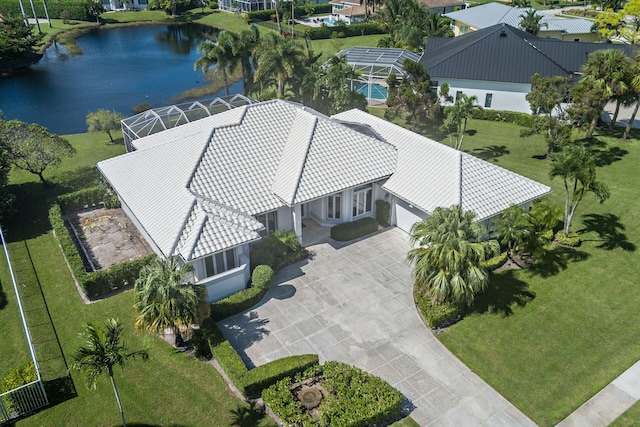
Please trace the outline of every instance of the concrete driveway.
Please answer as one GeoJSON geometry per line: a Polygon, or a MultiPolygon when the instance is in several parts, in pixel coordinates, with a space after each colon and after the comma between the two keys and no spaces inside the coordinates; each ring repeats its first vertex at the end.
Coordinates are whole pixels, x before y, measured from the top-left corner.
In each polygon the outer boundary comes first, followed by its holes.
{"type": "Polygon", "coordinates": [[[330,241],[308,247],[313,256],[310,260],[286,268],[277,275],[276,283],[259,304],[247,311],[220,322],[219,326],[250,368],[288,355],[318,353],[321,361],[334,360],[349,363],[384,379],[399,390],[407,399],[407,407],[413,419],[421,425],[474,426],[478,425],[513,426],[535,425],[529,419],[470,370],[442,345],[421,322],[413,302],[410,268],[404,261],[409,244],[407,235],[399,229],[394,228],[346,245],[330,241]]]}

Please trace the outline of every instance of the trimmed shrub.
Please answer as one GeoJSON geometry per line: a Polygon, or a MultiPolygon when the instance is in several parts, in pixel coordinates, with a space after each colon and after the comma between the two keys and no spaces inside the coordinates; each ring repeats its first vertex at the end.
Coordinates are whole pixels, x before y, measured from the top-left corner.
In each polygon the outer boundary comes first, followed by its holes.
{"type": "Polygon", "coordinates": [[[390,204],[383,200],[376,200],[376,218],[379,223],[387,223],[388,225],[390,213],[390,204]]]}
{"type": "Polygon", "coordinates": [[[273,270],[270,266],[266,265],[258,265],[254,270],[251,277],[252,285],[250,286],[262,289],[268,289],[272,285],[275,278],[275,274],[273,270]]]}
{"type": "Polygon", "coordinates": [[[375,218],[367,217],[356,221],[337,225],[331,228],[330,233],[332,239],[339,241],[348,241],[377,231],[378,227],[378,222],[375,218]]]}
{"type": "Polygon", "coordinates": [[[578,247],[582,244],[579,236],[576,232],[572,232],[567,236],[565,236],[563,231],[561,230],[556,233],[555,238],[555,242],[559,244],[571,247],[578,247]]]}
{"type": "Polygon", "coordinates": [[[530,114],[518,112],[484,109],[480,110],[476,109],[473,113],[473,118],[475,119],[491,121],[498,121],[516,124],[523,127],[531,127],[533,123],[533,118],[530,114]]]}
{"type": "Polygon", "coordinates": [[[508,258],[508,254],[505,250],[505,252],[500,253],[500,254],[480,263],[481,267],[482,267],[489,271],[493,271],[498,268],[505,264],[508,258]]]}
{"type": "Polygon", "coordinates": [[[424,294],[416,289],[414,289],[414,296],[420,311],[430,327],[433,329],[437,329],[454,323],[462,317],[463,313],[463,306],[448,302],[444,302],[440,304],[435,304],[429,296],[424,294]]]}
{"type": "Polygon", "coordinates": [[[301,245],[296,235],[291,231],[283,231],[277,230],[268,234],[262,240],[251,248],[251,268],[254,269],[259,265],[269,265],[276,273],[281,269],[286,266],[302,260],[308,257],[308,252],[301,245]]]}
{"type": "Polygon", "coordinates": [[[211,318],[216,321],[219,321],[250,308],[258,303],[262,299],[268,288],[249,287],[251,288],[240,291],[210,305],[211,309],[211,318]]]}
{"type": "MultiPolygon", "coordinates": [[[[275,9],[266,9],[264,10],[259,10],[246,13],[248,18],[254,20],[259,20],[264,21],[275,20],[275,9]]],[[[327,3],[328,4],[314,4],[314,14],[322,14],[331,13],[332,9],[332,5],[327,3]]],[[[295,16],[298,17],[307,15],[304,5],[300,5],[295,7],[295,16]]]]}
{"type": "Polygon", "coordinates": [[[240,390],[242,387],[241,379],[248,371],[243,361],[225,337],[211,318],[207,318],[202,322],[201,329],[205,335],[210,347],[211,353],[218,362],[229,378],[240,390]]]}
{"type": "Polygon", "coordinates": [[[259,396],[263,390],[281,380],[288,377],[292,377],[301,372],[303,372],[310,367],[319,364],[318,354],[307,354],[305,355],[299,355],[291,356],[275,360],[264,365],[259,366],[247,372],[242,379],[244,395],[248,397],[255,396],[259,396]]]}
{"type": "Polygon", "coordinates": [[[385,33],[376,23],[358,23],[358,24],[330,26],[324,26],[306,29],[305,33],[308,38],[312,40],[332,38],[333,34],[341,34],[337,37],[347,37],[368,35],[375,34],[383,34],[385,33]]]}
{"type": "Polygon", "coordinates": [[[295,398],[290,389],[292,385],[292,378],[285,378],[266,389],[262,393],[262,398],[266,405],[268,405],[275,414],[287,423],[287,425],[304,426],[313,425],[313,420],[309,414],[305,412],[301,403],[295,398]]]}
{"type": "Polygon", "coordinates": [[[194,329],[191,337],[189,342],[193,347],[196,358],[201,359],[210,359],[212,356],[207,337],[204,331],[200,328],[194,329]]]}
{"type": "Polygon", "coordinates": [[[56,200],[63,212],[82,209],[90,207],[98,206],[103,202],[105,209],[112,209],[120,206],[119,200],[112,190],[102,185],[87,188],[71,193],[65,194],[58,196],[56,200]]]}
{"type": "Polygon", "coordinates": [[[208,3],[208,7],[213,10],[217,10],[219,6],[217,1],[211,1],[208,3]]]}
{"type": "MultiPolygon", "coordinates": [[[[33,361],[28,363],[18,366],[10,370],[5,376],[2,381],[2,392],[4,393],[30,383],[37,380],[37,375],[33,361]]],[[[14,399],[10,395],[4,397],[4,404],[10,414],[15,411],[19,413],[28,412],[28,402],[26,402],[21,399],[14,399]]]]}

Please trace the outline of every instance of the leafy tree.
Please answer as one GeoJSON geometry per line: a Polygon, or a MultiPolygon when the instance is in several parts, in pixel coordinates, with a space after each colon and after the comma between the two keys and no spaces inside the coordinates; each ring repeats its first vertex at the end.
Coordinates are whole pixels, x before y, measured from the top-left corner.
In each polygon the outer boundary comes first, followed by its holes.
{"type": "Polygon", "coordinates": [[[95,19],[98,24],[100,20],[100,16],[105,10],[100,0],[85,0],[85,9],[88,17],[95,19]]]}
{"type": "Polygon", "coordinates": [[[531,129],[521,131],[521,136],[529,136],[535,134],[544,134],[547,145],[547,155],[551,154],[554,148],[561,146],[570,141],[571,135],[571,127],[566,120],[566,114],[564,106],[568,101],[572,78],[559,76],[547,77],[541,77],[537,72],[532,78],[532,90],[525,96],[534,115],[534,121],[531,129]]]}
{"type": "Polygon", "coordinates": [[[41,33],[37,35],[33,34],[32,30],[32,26],[26,26],[24,20],[20,17],[9,14],[5,15],[3,25],[0,25],[0,70],[5,69],[10,69],[15,66],[22,65],[29,65],[36,62],[39,57],[36,53],[37,48],[43,36],[41,33]]]}
{"type": "Polygon", "coordinates": [[[594,25],[597,29],[598,33],[606,40],[611,41],[612,39],[621,35],[621,30],[625,25],[624,18],[625,20],[625,15],[623,11],[618,12],[614,12],[613,9],[607,9],[597,15],[594,21],[594,25]]]}
{"type": "Polygon", "coordinates": [[[610,196],[608,188],[604,183],[597,181],[595,160],[593,154],[584,146],[575,144],[571,144],[566,146],[560,151],[554,154],[550,174],[551,179],[558,177],[563,180],[565,191],[564,224],[564,232],[565,236],[569,236],[571,224],[577,208],[583,199],[584,195],[588,192],[592,192],[601,204],[610,196]]]}
{"type": "Polygon", "coordinates": [[[521,29],[534,35],[537,35],[541,28],[548,28],[548,24],[541,22],[544,16],[545,15],[540,14],[534,9],[529,9],[523,14],[519,16],[521,20],[519,24],[521,29]]]}
{"type": "Polygon", "coordinates": [[[450,145],[460,151],[466,129],[468,120],[472,117],[474,111],[482,108],[477,103],[477,96],[468,96],[462,93],[458,100],[455,101],[453,105],[448,106],[444,108],[445,117],[442,128],[447,131],[449,135],[450,145]],[[455,144],[452,138],[452,135],[455,135],[455,144]]]}
{"type": "Polygon", "coordinates": [[[194,268],[189,264],[179,264],[177,258],[172,257],[165,260],[157,258],[150,264],[142,268],[134,286],[134,307],[137,313],[135,324],[136,329],[146,330],[155,333],[162,333],[167,329],[172,329],[177,343],[179,335],[179,327],[182,326],[188,329],[190,325],[199,321],[207,314],[208,305],[204,301],[205,289],[201,286],[187,282],[187,276],[194,268]]]}
{"type": "Polygon", "coordinates": [[[631,116],[627,124],[624,132],[621,139],[625,140],[628,136],[630,132],[633,123],[640,107],[640,53],[635,56],[633,63],[632,62],[630,69],[630,74],[632,77],[629,86],[630,90],[635,98],[635,105],[631,116]]]}
{"type": "Polygon", "coordinates": [[[222,31],[218,37],[217,42],[207,41],[202,42],[197,48],[197,52],[203,55],[194,62],[194,70],[201,68],[204,73],[212,66],[217,65],[216,73],[221,74],[223,78],[226,96],[229,96],[229,90],[228,73],[233,71],[239,62],[239,56],[234,55],[233,48],[237,36],[230,32],[226,31],[222,31]]]}
{"type": "Polygon", "coordinates": [[[415,0],[386,0],[384,3],[385,7],[380,9],[372,19],[389,35],[380,41],[379,46],[384,47],[394,47],[415,50],[421,49],[424,45],[425,39],[433,29],[434,24],[437,29],[445,24],[442,22],[429,22],[429,14],[428,9],[420,4],[415,0]]]}
{"type": "Polygon", "coordinates": [[[521,8],[530,7],[531,5],[529,0],[511,0],[511,6],[514,7],[521,8]]]}
{"type": "MultiPolygon", "coordinates": [[[[9,179],[9,175],[11,168],[8,143],[3,133],[3,114],[0,109],[0,223],[5,215],[10,212],[13,201],[13,195],[8,191],[9,179]]],[[[1,299],[0,297],[0,306],[2,306],[1,299]]]]}
{"type": "Polygon", "coordinates": [[[625,21],[626,25],[621,28],[619,36],[631,44],[640,44],[640,0],[631,0],[623,7],[623,13],[625,16],[625,21]]]}
{"type": "Polygon", "coordinates": [[[110,143],[113,144],[114,140],[111,133],[113,131],[119,130],[121,126],[121,121],[124,117],[118,112],[104,109],[100,109],[88,114],[86,118],[86,123],[88,127],[88,132],[97,132],[102,131],[106,132],[110,139],[110,143]]]}
{"type": "Polygon", "coordinates": [[[435,88],[431,87],[431,81],[423,66],[420,63],[405,59],[403,66],[405,73],[400,82],[398,82],[396,75],[392,72],[387,79],[388,89],[388,96],[387,101],[388,109],[384,116],[390,119],[405,114],[407,115],[407,122],[411,124],[413,130],[415,130],[418,124],[437,117],[441,109],[439,102],[439,97],[435,88]]]}
{"type": "Polygon", "coordinates": [[[586,134],[586,138],[591,137],[598,121],[602,115],[604,106],[608,98],[605,90],[593,81],[582,78],[570,90],[571,103],[566,111],[569,118],[580,126],[583,124],[583,120],[586,119],[586,123],[589,123],[589,128],[586,134]]]}
{"type": "Polygon", "coordinates": [[[274,82],[277,86],[277,92],[278,98],[284,98],[285,94],[285,85],[297,77],[295,71],[299,69],[306,59],[302,47],[292,38],[283,38],[274,33],[270,32],[265,35],[260,41],[257,53],[257,67],[254,76],[254,82],[259,81],[262,87],[269,86],[274,82]]]}
{"type": "Polygon", "coordinates": [[[43,175],[45,169],[55,167],[60,164],[63,158],[73,156],[75,150],[68,141],[57,135],[51,133],[45,128],[36,124],[29,124],[16,120],[0,122],[0,137],[6,145],[9,162],[18,168],[32,173],[38,176],[43,185],[48,184],[43,175]]]}
{"type": "Polygon", "coordinates": [[[318,90],[316,94],[314,105],[319,111],[329,115],[333,115],[353,108],[366,109],[367,101],[365,96],[349,88],[349,83],[351,79],[357,79],[357,73],[349,66],[344,57],[333,56],[321,70],[316,87],[318,90]]]}
{"type": "Polygon", "coordinates": [[[151,10],[162,10],[168,15],[175,16],[177,11],[185,8],[190,5],[191,0],[149,0],[148,8],[151,10]]]}
{"type": "Polygon", "coordinates": [[[147,350],[140,350],[128,353],[121,342],[123,329],[119,320],[111,318],[105,321],[103,325],[90,322],[84,325],[84,330],[80,335],[84,343],[77,350],[73,357],[75,361],[72,368],[86,372],[87,378],[87,387],[92,390],[96,388],[97,378],[104,373],[108,374],[111,382],[121,415],[123,426],[127,426],[120,398],[114,377],[113,368],[117,365],[124,366],[127,360],[140,356],[143,360],[147,360],[149,356],[147,350]]]}
{"type": "Polygon", "coordinates": [[[479,223],[474,222],[475,214],[470,211],[464,211],[459,205],[448,208],[436,208],[431,216],[413,225],[411,232],[411,241],[418,246],[408,252],[407,260],[414,264],[413,275],[416,285],[420,291],[426,293],[436,303],[448,302],[472,304],[476,294],[485,289],[488,281],[488,272],[480,266],[481,262],[499,253],[499,247],[496,241],[482,241],[486,231],[479,223]]]}
{"type": "Polygon", "coordinates": [[[425,26],[424,30],[426,34],[426,37],[453,37],[454,34],[451,28],[451,20],[437,13],[429,13],[426,19],[425,26]]]}
{"type": "Polygon", "coordinates": [[[606,10],[611,9],[615,11],[615,10],[619,10],[622,6],[623,2],[623,0],[602,0],[603,10],[606,10]]]}

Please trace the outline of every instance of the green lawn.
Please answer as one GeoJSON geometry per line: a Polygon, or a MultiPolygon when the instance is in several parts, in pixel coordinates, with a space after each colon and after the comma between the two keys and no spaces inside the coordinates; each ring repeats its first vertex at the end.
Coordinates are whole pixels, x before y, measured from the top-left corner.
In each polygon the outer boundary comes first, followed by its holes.
{"type": "MultiPolygon", "coordinates": [[[[609,185],[612,197],[601,206],[588,195],[579,209],[572,229],[579,232],[584,242],[580,248],[574,250],[556,249],[540,268],[526,271],[505,271],[492,277],[489,295],[480,299],[470,314],[461,322],[437,337],[474,371],[536,422],[543,426],[556,424],[640,358],[640,314],[637,309],[640,298],[640,272],[637,267],[637,247],[640,243],[640,198],[640,184],[633,178],[640,173],[640,145],[637,139],[622,143],[616,138],[598,135],[592,142],[600,163],[597,176],[609,185]]],[[[545,147],[541,138],[519,138],[517,126],[473,120],[469,123],[470,135],[465,138],[463,150],[552,186],[554,203],[562,203],[564,199],[560,181],[551,182],[548,177],[549,161],[532,159],[533,155],[544,153],[545,147]]]]}
{"type": "Polygon", "coordinates": [[[380,39],[385,36],[383,35],[368,35],[334,39],[330,39],[314,40],[310,41],[312,47],[316,53],[323,53],[323,60],[327,60],[333,55],[339,51],[345,49],[356,46],[375,47],[380,39]]]}
{"type": "Polygon", "coordinates": [[[612,423],[610,427],[633,427],[638,425],[640,418],[640,402],[637,402],[628,410],[612,423]]]}
{"type": "MultiPolygon", "coordinates": [[[[73,135],[68,138],[78,151],[74,158],[65,160],[59,169],[45,174],[56,185],[44,190],[33,175],[17,171],[11,173],[11,190],[17,194],[17,215],[4,225],[11,241],[9,248],[23,290],[39,358],[42,362],[45,380],[53,380],[64,375],[64,364],[52,329],[46,325],[46,313],[37,284],[39,279],[66,360],[71,364],[71,356],[80,343],[78,335],[84,322],[112,317],[120,318],[125,326],[124,344],[131,349],[147,348],[151,354],[149,362],[133,361],[125,370],[117,369],[115,374],[120,390],[127,419],[131,424],[200,426],[205,425],[227,426],[232,424],[270,426],[276,425],[267,417],[258,422],[259,416],[249,411],[248,406],[233,396],[213,367],[204,362],[196,361],[180,353],[160,339],[133,331],[133,296],[131,290],[88,306],[82,303],[74,287],[47,220],[47,208],[55,195],[94,183],[97,178],[93,165],[98,161],[124,152],[123,144],[109,145],[106,133],[73,135]]],[[[57,404],[18,423],[18,425],[59,425],[74,426],[97,425],[118,425],[120,420],[112,390],[107,378],[100,379],[96,391],[88,391],[84,385],[84,378],[79,372],[71,372],[78,396],[65,400],[59,393],[53,397],[57,404]]],[[[2,286],[10,302],[0,313],[3,329],[18,335],[14,343],[0,346],[1,369],[22,363],[26,357],[16,324],[12,291],[6,278],[6,267],[1,264],[2,286]]]]}

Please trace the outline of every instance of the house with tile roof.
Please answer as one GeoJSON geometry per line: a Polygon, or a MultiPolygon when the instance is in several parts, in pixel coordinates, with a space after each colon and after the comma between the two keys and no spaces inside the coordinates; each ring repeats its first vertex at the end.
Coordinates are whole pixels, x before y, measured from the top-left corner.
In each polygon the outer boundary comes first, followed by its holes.
{"type": "MultiPolygon", "coordinates": [[[[462,10],[450,12],[443,15],[452,20],[452,24],[455,36],[463,35],[467,33],[483,29],[498,24],[506,24],[518,28],[524,14],[535,9],[529,8],[515,8],[501,3],[493,2],[462,10]]],[[[541,38],[550,38],[567,41],[595,42],[601,40],[598,31],[592,31],[593,21],[581,18],[564,18],[553,15],[549,15],[538,12],[541,16],[541,28],[537,36],[541,38]]]]}
{"type": "Polygon", "coordinates": [[[312,221],[325,228],[375,215],[375,200],[385,200],[391,204],[391,223],[408,232],[416,221],[427,217],[436,207],[461,204],[464,209],[473,210],[481,221],[490,220],[512,204],[524,205],[550,192],[550,188],[529,179],[448,147],[358,110],[352,110],[329,118],[299,104],[277,100],[242,106],[132,141],[135,151],[98,163],[98,168],[119,196],[122,207],[157,254],[162,257],[175,256],[194,267],[194,280],[206,287],[209,301],[218,300],[244,288],[250,279],[249,247],[267,232],[277,229],[294,231],[301,241],[304,234],[303,221],[312,221]]]}
{"type": "Polygon", "coordinates": [[[575,42],[570,43],[548,38],[540,38],[507,24],[497,24],[492,26],[457,37],[449,38],[429,38],[420,61],[431,78],[440,86],[446,82],[449,86],[451,95],[457,98],[463,93],[470,96],[475,95],[478,99],[480,106],[490,109],[530,113],[530,107],[525,97],[531,90],[531,78],[536,72],[543,76],[574,76],[578,78],[588,55],[600,49],[620,49],[631,56],[635,48],[629,45],[575,42]]]}

